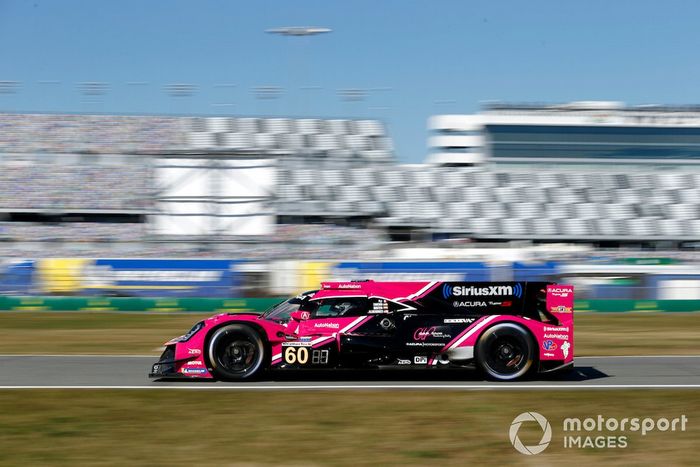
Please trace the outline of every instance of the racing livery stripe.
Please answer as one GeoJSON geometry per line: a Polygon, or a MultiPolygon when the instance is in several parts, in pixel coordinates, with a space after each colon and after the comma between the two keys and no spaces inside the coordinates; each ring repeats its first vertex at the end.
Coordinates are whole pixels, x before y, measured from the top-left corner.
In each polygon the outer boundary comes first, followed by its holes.
{"type": "Polygon", "coordinates": [[[486,326],[490,322],[500,315],[492,315],[485,318],[471,327],[466,329],[444,347],[441,352],[458,347],[458,346],[477,331],[486,326]]]}

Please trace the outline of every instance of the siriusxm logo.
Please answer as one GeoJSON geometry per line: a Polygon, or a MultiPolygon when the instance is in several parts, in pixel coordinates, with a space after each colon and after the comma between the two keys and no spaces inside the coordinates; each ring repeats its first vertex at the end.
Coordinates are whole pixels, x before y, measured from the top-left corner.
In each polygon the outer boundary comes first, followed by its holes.
{"type": "Polygon", "coordinates": [[[492,285],[480,287],[472,286],[453,286],[446,283],[443,285],[442,292],[443,299],[448,299],[453,296],[514,296],[521,299],[523,292],[523,288],[521,284],[517,282],[514,286],[506,285],[492,285]]]}

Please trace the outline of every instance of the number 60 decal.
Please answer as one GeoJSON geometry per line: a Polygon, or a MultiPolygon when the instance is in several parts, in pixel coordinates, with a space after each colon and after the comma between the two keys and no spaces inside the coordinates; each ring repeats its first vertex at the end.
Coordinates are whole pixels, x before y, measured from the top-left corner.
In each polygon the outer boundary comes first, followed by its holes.
{"type": "Polygon", "coordinates": [[[307,363],[309,358],[309,352],[307,347],[286,347],[284,353],[284,359],[287,364],[292,364],[297,363],[302,365],[307,363]]]}

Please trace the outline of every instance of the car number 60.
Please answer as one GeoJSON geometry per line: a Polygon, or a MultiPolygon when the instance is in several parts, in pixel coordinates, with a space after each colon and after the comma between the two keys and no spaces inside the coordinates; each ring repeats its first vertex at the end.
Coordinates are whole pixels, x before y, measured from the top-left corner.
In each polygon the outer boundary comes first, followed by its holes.
{"type": "Polygon", "coordinates": [[[303,365],[307,363],[309,358],[309,350],[305,347],[286,347],[284,353],[284,359],[287,364],[292,364],[297,363],[303,365]]]}

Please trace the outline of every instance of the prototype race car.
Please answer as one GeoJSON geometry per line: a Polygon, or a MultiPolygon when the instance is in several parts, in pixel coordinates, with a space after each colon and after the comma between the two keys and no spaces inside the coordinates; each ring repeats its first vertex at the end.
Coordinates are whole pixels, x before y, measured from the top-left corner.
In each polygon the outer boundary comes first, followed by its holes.
{"type": "Polygon", "coordinates": [[[240,381],[257,378],[267,370],[315,368],[452,368],[474,364],[489,379],[506,381],[520,378],[532,372],[548,372],[573,366],[574,355],[573,320],[574,286],[539,282],[378,282],[369,281],[323,282],[320,290],[307,292],[282,302],[263,314],[220,314],[195,324],[189,332],[166,343],[165,350],[149,376],[157,379],[190,377],[240,381]]]}

